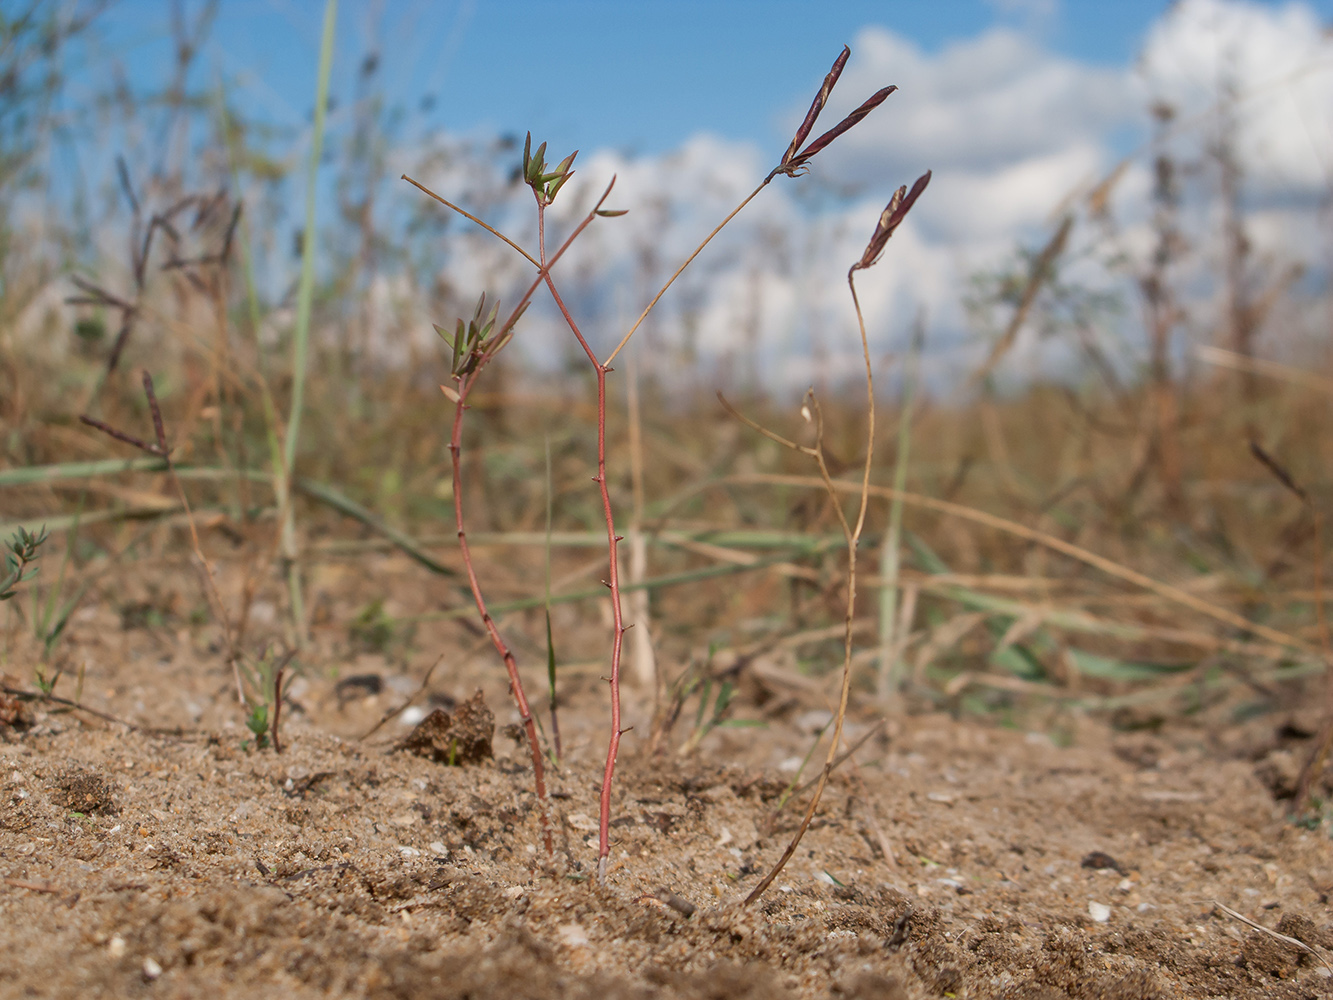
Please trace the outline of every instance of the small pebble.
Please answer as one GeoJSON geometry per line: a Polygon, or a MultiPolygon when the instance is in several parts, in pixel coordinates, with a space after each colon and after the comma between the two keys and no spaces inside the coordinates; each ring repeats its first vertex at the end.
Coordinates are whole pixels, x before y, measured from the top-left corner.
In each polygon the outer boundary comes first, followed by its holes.
{"type": "Polygon", "coordinates": [[[1111,914],[1111,909],[1108,905],[1093,901],[1089,901],[1088,910],[1089,914],[1094,921],[1100,923],[1104,923],[1109,921],[1111,914]]]}
{"type": "Polygon", "coordinates": [[[163,970],[159,963],[150,957],[145,957],[142,968],[143,974],[146,979],[153,980],[157,978],[162,974],[163,970]]]}
{"type": "Polygon", "coordinates": [[[408,727],[414,727],[423,721],[428,713],[426,708],[419,706],[410,706],[402,711],[398,718],[398,722],[401,726],[408,727]]]}
{"type": "Polygon", "coordinates": [[[447,846],[441,841],[433,841],[428,846],[430,851],[434,854],[440,857],[447,857],[449,853],[447,846]]]}
{"type": "Polygon", "coordinates": [[[1101,851],[1093,851],[1082,858],[1080,867],[1093,870],[1113,870],[1123,875],[1124,871],[1120,863],[1114,858],[1105,852],[1101,851]]]}
{"type": "Polygon", "coordinates": [[[118,935],[111,937],[107,944],[108,955],[112,958],[117,959],[123,956],[126,951],[126,943],[124,939],[118,935]]]}

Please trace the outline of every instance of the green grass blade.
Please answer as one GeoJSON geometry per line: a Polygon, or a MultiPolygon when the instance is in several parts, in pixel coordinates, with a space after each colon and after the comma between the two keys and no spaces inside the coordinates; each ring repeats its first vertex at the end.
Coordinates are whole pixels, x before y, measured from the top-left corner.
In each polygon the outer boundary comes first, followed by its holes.
{"type": "MultiPolygon", "coordinates": [[[[621,585],[622,594],[640,590],[654,590],[717,578],[759,571],[800,556],[810,556],[838,548],[845,544],[841,537],[831,544],[806,550],[780,552],[746,565],[723,564],[647,579],[641,582],[626,582],[621,585]]],[[[568,593],[551,595],[551,605],[574,603],[606,597],[606,587],[601,586],[568,593]]],[[[495,615],[544,607],[545,596],[536,596],[493,605],[489,610],[495,615]]],[[[403,621],[436,621],[463,618],[476,613],[475,606],[469,605],[445,611],[405,617],[403,621]]]]}
{"type": "Polygon", "coordinates": [[[423,566],[438,574],[446,576],[458,576],[455,570],[437,561],[422,549],[414,539],[383,522],[370,511],[345,496],[331,486],[304,478],[300,478],[295,481],[296,488],[304,494],[323,503],[356,520],[382,535],[407,555],[423,566]]]}
{"type": "Polygon", "coordinates": [[[293,386],[285,453],[285,469],[290,480],[299,443],[301,418],[304,401],[307,358],[314,285],[316,233],[317,181],[322,152],[337,15],[337,0],[326,0],[318,73],[305,206],[305,222],[301,269],[297,297],[297,310],[293,339],[293,386]]]}
{"type": "MultiPolygon", "coordinates": [[[[886,701],[901,682],[903,670],[898,650],[899,639],[896,633],[898,610],[902,520],[904,505],[899,495],[891,501],[888,529],[881,543],[880,556],[880,572],[884,582],[880,589],[880,599],[878,693],[880,699],[886,701]]],[[[892,487],[900,494],[905,490],[911,440],[911,424],[915,395],[915,373],[922,346],[922,329],[918,322],[904,376],[903,396],[898,429],[897,452],[892,487]]]]}
{"type": "Polygon", "coordinates": [[[1131,662],[1087,652],[1069,646],[1066,651],[1069,665],[1079,673],[1088,677],[1120,682],[1135,682],[1149,680],[1160,680],[1195,668],[1196,664],[1191,663],[1177,664],[1166,664],[1143,662],[1131,662]]]}
{"type": "Polygon", "coordinates": [[[562,755],[562,744],[558,722],[557,685],[557,659],[554,645],[551,615],[552,546],[551,541],[553,518],[552,466],[550,438],[549,432],[545,439],[545,484],[546,500],[544,589],[549,707],[552,723],[553,748],[557,765],[562,755]]]}
{"type": "Polygon", "coordinates": [[[310,327],[314,287],[314,260],[317,242],[316,220],[318,170],[321,158],[337,15],[337,0],[326,0],[307,183],[302,263],[297,296],[297,314],[293,333],[292,392],[285,444],[284,467],[285,492],[281,493],[284,515],[280,535],[280,548],[286,568],[293,638],[298,649],[306,645],[307,633],[291,491],[304,403],[310,327]]]}
{"type": "Polygon", "coordinates": [[[0,487],[23,486],[77,478],[92,478],[132,471],[165,471],[168,463],[159,458],[115,459],[65,463],[0,470],[0,487]]]}

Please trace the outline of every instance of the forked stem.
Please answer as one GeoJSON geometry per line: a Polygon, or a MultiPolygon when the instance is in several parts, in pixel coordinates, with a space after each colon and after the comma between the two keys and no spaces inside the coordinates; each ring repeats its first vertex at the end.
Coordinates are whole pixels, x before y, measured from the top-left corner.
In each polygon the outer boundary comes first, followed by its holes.
{"type": "Polygon", "coordinates": [[[719,232],[724,228],[769,184],[778,171],[774,171],[767,176],[749,195],[718,224],[677,269],[644,309],[629,331],[625,334],[609,354],[604,362],[598,362],[594,355],[592,359],[594,363],[609,366],[683,271],[693,262],[719,232]]]}
{"type": "MultiPolygon", "coordinates": [[[[463,509],[462,472],[462,428],[469,395],[484,368],[507,342],[514,327],[539,286],[549,279],[549,271],[598,214],[614,186],[614,176],[593,208],[547,261],[544,252],[544,224],[542,228],[543,259],[533,280],[518,303],[498,331],[493,334],[476,356],[468,359],[468,367],[454,377],[458,389],[445,392],[452,398],[455,408],[449,447],[451,458],[454,512],[461,556],[475,604],[488,635],[504,663],[509,677],[511,694],[519,711],[528,742],[534,769],[534,788],[540,804],[543,841],[548,857],[554,857],[554,840],[545,777],[544,758],[535,722],[518,670],[516,659],[489,612],[475,568],[467,538],[463,509]]],[[[455,207],[418,184],[411,182],[450,208],[455,207]]]]}
{"type": "Polygon", "coordinates": [[[611,730],[600,795],[599,820],[598,881],[605,882],[609,856],[609,833],[612,783],[621,737],[620,669],[624,634],[627,628],[623,623],[618,567],[618,543],[623,539],[615,533],[614,514],[609,494],[606,469],[606,426],[607,398],[606,377],[611,368],[598,360],[568,309],[550,276],[549,269],[545,272],[545,282],[552,297],[596,372],[597,384],[597,474],[593,480],[599,484],[608,541],[609,567],[607,584],[612,605],[613,631],[610,675],[608,679],[611,695],[611,730]]]}

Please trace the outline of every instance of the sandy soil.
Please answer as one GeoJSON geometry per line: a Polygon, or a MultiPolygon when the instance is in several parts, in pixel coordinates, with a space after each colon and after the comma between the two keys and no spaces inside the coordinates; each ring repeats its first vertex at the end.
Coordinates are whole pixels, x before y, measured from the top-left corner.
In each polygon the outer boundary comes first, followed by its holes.
{"type": "MultiPolygon", "coordinates": [[[[497,720],[492,753],[438,754],[397,718],[366,741],[356,738],[415,689],[436,654],[475,643],[464,630],[417,633],[411,648],[366,653],[332,626],[321,635],[322,666],[307,668],[291,688],[282,754],[250,742],[212,626],[190,623],[182,598],[124,588],[84,602],[60,655],[85,668],[83,703],[146,729],[28,699],[0,705],[0,997],[505,997],[773,997],[1298,998],[1333,994],[1323,948],[1332,945],[1333,846],[1326,831],[1286,823],[1283,802],[1313,720],[1279,704],[1240,723],[1228,705],[1146,731],[1119,731],[1099,719],[1031,714],[1016,728],[935,713],[894,716],[837,772],[817,818],[791,864],[757,906],[739,905],[785,846],[804,800],[774,810],[827,715],[815,694],[763,699],[749,692],[735,710],[764,727],[713,730],[691,755],[678,754],[682,732],[655,758],[645,753],[649,700],[630,691],[630,722],[615,788],[613,863],[607,886],[593,880],[605,693],[595,669],[570,669],[562,718],[567,760],[551,780],[558,856],[545,857],[526,750],[505,733],[515,719],[494,655],[466,656],[436,672],[420,705],[454,708],[480,692],[497,720]],[[1250,928],[1215,903],[1308,944],[1316,955],[1250,928]]],[[[29,689],[22,630],[11,636],[8,686],[29,689]]],[[[871,730],[876,716],[858,709],[849,726],[849,743],[871,730]]]]}

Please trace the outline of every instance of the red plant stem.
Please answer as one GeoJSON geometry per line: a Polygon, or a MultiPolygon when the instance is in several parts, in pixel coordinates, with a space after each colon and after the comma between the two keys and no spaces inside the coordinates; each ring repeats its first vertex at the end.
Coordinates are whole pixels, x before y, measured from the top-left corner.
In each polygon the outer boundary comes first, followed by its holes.
{"type": "Polygon", "coordinates": [[[543,260],[539,272],[499,331],[491,339],[491,346],[477,358],[470,374],[456,378],[458,389],[449,448],[451,456],[454,508],[460,550],[475,603],[492,642],[504,661],[510,680],[510,688],[525,728],[533,761],[535,790],[540,804],[544,844],[549,857],[555,854],[541,748],[535,724],[512,652],[504,641],[488,611],[475,570],[466,536],[463,513],[461,460],[462,448],[462,426],[468,396],[482,370],[504,343],[506,334],[516,323],[536,290],[544,280],[549,281],[549,271],[574,241],[593,220],[609,195],[615,183],[614,176],[593,208],[566,239],[549,261],[544,259],[544,227],[543,232],[543,260]]]}
{"type": "Polygon", "coordinates": [[[479,614],[495,648],[503,660],[510,679],[510,690],[519,710],[530,748],[534,770],[534,784],[540,806],[543,840],[548,856],[554,856],[554,846],[545,781],[543,757],[535,724],[523,687],[514,655],[505,642],[487,608],[475,570],[466,536],[463,513],[461,461],[463,416],[467,408],[466,399],[480,371],[481,364],[470,375],[458,381],[458,395],[449,448],[451,454],[455,517],[460,550],[470,586],[479,614]]]}
{"type": "Polygon", "coordinates": [[[275,671],[273,689],[274,689],[273,716],[271,726],[271,739],[275,753],[281,754],[282,750],[280,740],[280,716],[282,700],[282,683],[285,669],[292,656],[287,655],[275,671]]]}
{"type": "Polygon", "coordinates": [[[622,538],[615,533],[614,518],[606,476],[606,374],[613,369],[599,361],[582,334],[555,287],[548,271],[545,276],[547,287],[565,319],[596,371],[598,399],[598,468],[595,480],[599,485],[608,537],[609,567],[608,585],[611,595],[613,619],[613,639],[609,682],[611,694],[611,730],[600,797],[599,830],[598,881],[604,883],[609,855],[609,832],[612,780],[621,737],[620,668],[624,633],[628,629],[623,624],[618,571],[618,543],[622,538]]]}

